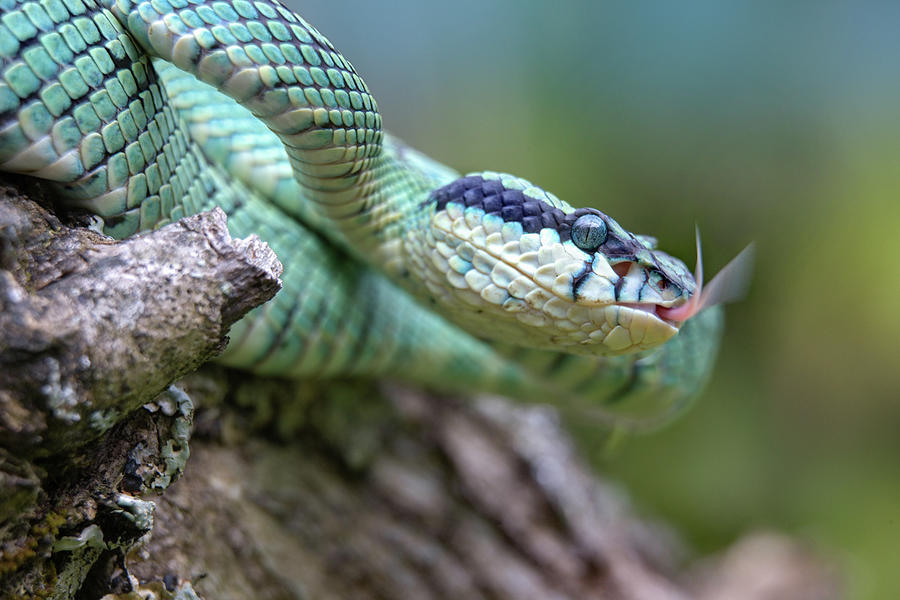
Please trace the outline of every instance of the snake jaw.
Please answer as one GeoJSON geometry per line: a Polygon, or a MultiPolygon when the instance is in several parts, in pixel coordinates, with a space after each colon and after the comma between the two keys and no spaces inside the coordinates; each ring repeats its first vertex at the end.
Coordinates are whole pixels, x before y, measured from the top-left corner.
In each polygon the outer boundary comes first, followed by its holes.
{"type": "MultiPolygon", "coordinates": [[[[686,303],[685,297],[687,292],[659,271],[655,261],[651,267],[634,261],[622,261],[613,266],[613,278],[609,280],[613,287],[612,300],[606,299],[604,308],[608,322],[612,327],[603,341],[610,354],[625,354],[656,347],[676,335],[682,324],[664,316],[664,311],[670,307],[686,303]]],[[[592,300],[583,293],[585,285],[574,295],[579,302],[587,303],[592,300]]],[[[594,302],[603,303],[603,299],[595,297],[594,302]]]]}
{"type": "Polygon", "coordinates": [[[659,312],[659,305],[651,304],[619,304],[619,320],[623,321],[623,315],[629,314],[625,311],[630,311],[630,326],[633,338],[637,336],[637,328],[641,326],[645,328],[641,341],[647,348],[657,346],[675,336],[679,331],[681,324],[662,317],[659,312]]]}

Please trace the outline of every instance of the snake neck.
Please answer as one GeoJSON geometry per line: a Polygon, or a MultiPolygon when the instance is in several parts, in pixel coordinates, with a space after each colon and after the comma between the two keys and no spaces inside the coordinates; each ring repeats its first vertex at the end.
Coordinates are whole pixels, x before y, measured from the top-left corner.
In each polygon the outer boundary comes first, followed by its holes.
{"type": "MultiPolygon", "coordinates": [[[[384,145],[372,171],[374,185],[364,190],[360,202],[361,210],[352,226],[352,234],[358,239],[367,240],[371,247],[365,260],[376,265],[413,294],[420,297],[427,296],[426,290],[419,279],[409,277],[415,262],[420,257],[418,245],[410,241],[419,238],[419,233],[428,228],[436,208],[434,191],[458,178],[457,172],[431,159],[388,134],[384,138],[384,145]]],[[[345,230],[351,232],[350,228],[345,225],[345,230]]]]}
{"type": "Polygon", "coordinates": [[[163,14],[161,4],[128,0],[102,0],[148,53],[162,58],[236,100],[280,138],[307,204],[308,216],[330,240],[365,261],[392,272],[403,271],[400,241],[407,219],[419,212],[416,208],[436,186],[447,181],[436,169],[421,169],[420,158],[385,135],[376,102],[352,65],[310,24],[276,2],[218,3],[163,14]],[[256,39],[237,40],[229,25],[243,23],[256,39]]]}

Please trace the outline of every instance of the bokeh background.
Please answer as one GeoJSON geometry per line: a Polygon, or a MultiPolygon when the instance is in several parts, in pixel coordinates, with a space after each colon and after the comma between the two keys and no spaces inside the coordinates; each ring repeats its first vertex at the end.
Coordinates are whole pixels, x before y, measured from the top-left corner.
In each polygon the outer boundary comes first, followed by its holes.
{"type": "Polygon", "coordinates": [[[662,246],[692,263],[694,222],[700,224],[710,274],[753,239],[759,248],[755,279],[748,300],[729,309],[727,334],[713,381],[692,411],[664,431],[628,442],[599,466],[625,482],[639,507],[670,520],[699,551],[714,551],[748,530],[774,528],[806,539],[845,565],[852,599],[900,598],[900,102],[900,3],[869,1],[710,0],[675,2],[460,0],[453,2],[342,0],[295,0],[294,6],[334,42],[361,72],[378,100],[387,127],[422,151],[461,170],[504,170],[528,178],[574,204],[590,204],[610,213],[631,231],[656,234],[662,246]]]}

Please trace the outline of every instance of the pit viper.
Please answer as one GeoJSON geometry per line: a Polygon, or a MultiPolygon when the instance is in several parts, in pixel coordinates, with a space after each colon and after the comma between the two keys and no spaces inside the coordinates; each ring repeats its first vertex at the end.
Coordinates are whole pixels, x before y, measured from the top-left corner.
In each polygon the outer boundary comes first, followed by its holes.
{"type": "Polygon", "coordinates": [[[284,263],[283,290],[234,326],[222,362],[261,374],[295,378],[394,377],[450,390],[478,390],[584,407],[613,424],[633,425],[664,420],[680,410],[709,376],[722,326],[721,308],[701,306],[699,283],[682,262],[657,249],[654,239],[630,233],[609,216],[593,208],[575,208],[525,179],[490,171],[462,175],[428,158],[387,133],[366,83],[331,43],[304,19],[274,0],[0,0],[0,170],[43,180],[67,209],[88,210],[104,233],[120,239],[217,206],[226,211],[233,236],[259,235],[284,263]]]}

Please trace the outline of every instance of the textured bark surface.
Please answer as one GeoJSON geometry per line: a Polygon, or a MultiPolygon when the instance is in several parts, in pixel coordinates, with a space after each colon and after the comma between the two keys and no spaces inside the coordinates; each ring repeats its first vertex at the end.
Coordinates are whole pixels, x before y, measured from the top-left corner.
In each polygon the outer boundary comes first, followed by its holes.
{"type": "MultiPolygon", "coordinates": [[[[193,395],[210,418],[200,417],[186,474],[160,499],[154,536],[134,556],[132,574],[142,581],[190,582],[202,598],[519,599],[779,599],[841,598],[834,573],[801,544],[775,534],[738,543],[723,559],[709,558],[693,566],[685,549],[666,526],[637,518],[621,489],[594,476],[578,456],[551,408],[519,405],[494,396],[467,401],[393,387],[340,386],[326,391],[297,387],[290,382],[231,381],[224,404],[196,391],[193,395]],[[766,540],[769,556],[753,540],[766,540]],[[293,406],[292,418],[284,418],[284,406],[293,406]]],[[[216,388],[201,376],[185,382],[189,388],[216,388]]]]}
{"type": "Polygon", "coordinates": [[[0,596],[69,598],[79,589],[79,597],[95,598],[103,580],[115,559],[151,528],[154,505],[138,496],[163,490],[179,475],[187,458],[192,410],[190,400],[176,389],[161,395],[175,378],[192,371],[225,346],[228,327],[253,307],[271,298],[280,287],[281,265],[269,247],[257,239],[231,240],[221,210],[198,215],[154,232],[118,243],[83,227],[66,226],[43,206],[20,195],[13,187],[0,187],[0,553],[0,596]]]}
{"type": "Polygon", "coordinates": [[[0,441],[24,454],[52,454],[96,437],[126,414],[154,397],[176,378],[194,370],[224,347],[226,330],[247,311],[272,297],[280,287],[281,265],[269,247],[257,239],[232,242],[225,224],[225,215],[218,209],[119,243],[87,229],[64,227],[55,216],[35,203],[11,197],[0,206],[0,441]]]}
{"type": "Polygon", "coordinates": [[[346,381],[319,384],[257,379],[210,366],[167,388],[173,379],[190,372],[221,348],[229,324],[276,291],[279,265],[263,243],[230,241],[221,213],[201,215],[120,244],[84,229],[66,227],[45,210],[7,189],[0,211],[0,598],[212,599],[381,598],[549,599],[553,598],[712,599],[840,598],[838,579],[828,564],[794,541],[772,534],[741,541],[722,557],[693,562],[671,530],[635,517],[623,492],[596,476],[582,463],[551,408],[518,405],[501,398],[462,399],[370,382],[346,381]]]}

